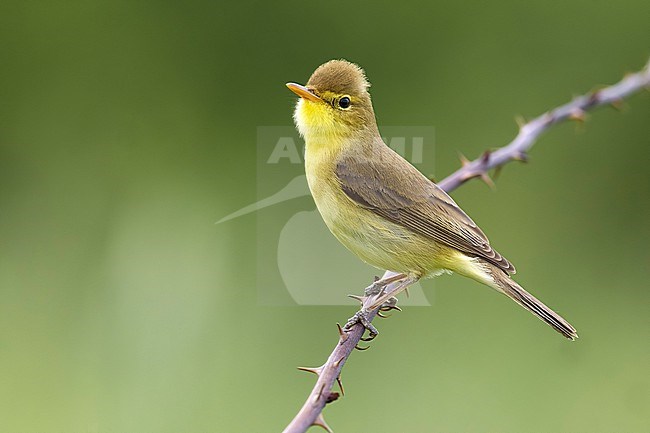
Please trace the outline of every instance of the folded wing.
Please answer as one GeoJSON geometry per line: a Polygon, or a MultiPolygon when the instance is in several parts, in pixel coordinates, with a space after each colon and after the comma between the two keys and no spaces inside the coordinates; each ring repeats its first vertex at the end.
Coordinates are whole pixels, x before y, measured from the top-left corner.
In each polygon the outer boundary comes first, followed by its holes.
{"type": "Polygon", "coordinates": [[[456,249],[470,256],[478,257],[496,266],[508,274],[516,272],[514,266],[491,247],[486,236],[474,222],[453,200],[450,196],[389,148],[389,152],[381,152],[381,159],[364,158],[354,155],[345,155],[337,162],[336,175],[343,191],[355,203],[391,221],[430,239],[456,249]],[[392,185],[400,185],[399,191],[392,185]]]}

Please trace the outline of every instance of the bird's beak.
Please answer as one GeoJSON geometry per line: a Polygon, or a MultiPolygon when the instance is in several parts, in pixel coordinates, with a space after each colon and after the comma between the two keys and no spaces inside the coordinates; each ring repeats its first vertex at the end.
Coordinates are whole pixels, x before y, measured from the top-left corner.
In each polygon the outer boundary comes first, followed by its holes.
{"type": "Polygon", "coordinates": [[[322,101],[320,97],[319,97],[313,93],[307,88],[301,85],[294,83],[289,82],[285,85],[293,92],[302,98],[305,99],[316,102],[322,101]]]}

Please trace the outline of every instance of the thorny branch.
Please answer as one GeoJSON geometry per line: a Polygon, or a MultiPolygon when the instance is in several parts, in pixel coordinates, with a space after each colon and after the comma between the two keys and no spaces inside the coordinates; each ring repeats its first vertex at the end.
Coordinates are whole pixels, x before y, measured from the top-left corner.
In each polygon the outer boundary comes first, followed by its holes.
{"type": "MultiPolygon", "coordinates": [[[[491,152],[487,151],[480,157],[472,161],[461,158],[462,167],[437,184],[444,190],[450,192],[470,179],[479,178],[491,186],[492,182],[488,175],[490,170],[499,168],[512,160],[527,161],[528,152],[540,135],[554,125],[567,120],[584,121],[587,111],[603,105],[618,107],[624,98],[644,88],[650,90],[650,60],[641,71],[628,75],[616,84],[593,91],[574,99],[570,102],[549,111],[520,126],[519,134],[507,145],[491,152]]],[[[303,433],[314,424],[320,426],[329,432],[333,432],[323,418],[322,411],[327,403],[334,401],[339,398],[339,393],[332,390],[334,382],[338,382],[342,395],[343,389],[340,377],[343,366],[354,349],[364,349],[358,346],[366,329],[358,323],[347,331],[343,331],[338,323],[339,340],[330,356],[321,367],[300,369],[314,373],[318,376],[317,382],[303,406],[295,417],[285,429],[283,433],[303,433]]],[[[363,308],[372,305],[376,297],[357,297],[363,308]]],[[[371,322],[380,309],[374,309],[368,318],[371,322]]],[[[386,287],[386,293],[392,289],[397,282],[386,287]]],[[[386,270],[384,278],[395,274],[386,270]]]]}

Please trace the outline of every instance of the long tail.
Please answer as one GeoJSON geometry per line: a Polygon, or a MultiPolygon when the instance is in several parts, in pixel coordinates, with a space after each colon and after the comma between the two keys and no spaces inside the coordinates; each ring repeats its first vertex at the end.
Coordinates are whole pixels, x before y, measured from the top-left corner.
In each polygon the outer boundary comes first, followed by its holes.
{"type": "Polygon", "coordinates": [[[558,332],[570,340],[575,340],[578,336],[575,328],[571,325],[563,318],[525,290],[501,270],[492,265],[488,265],[490,273],[495,283],[494,288],[503,293],[528,310],[555,329],[558,332]]]}

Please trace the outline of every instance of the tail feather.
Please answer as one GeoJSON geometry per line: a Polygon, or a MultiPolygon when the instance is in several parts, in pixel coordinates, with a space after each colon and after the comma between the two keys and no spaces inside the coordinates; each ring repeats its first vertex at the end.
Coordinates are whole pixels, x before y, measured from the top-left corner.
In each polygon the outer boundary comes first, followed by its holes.
{"type": "Polygon", "coordinates": [[[558,332],[570,340],[575,340],[578,336],[575,328],[564,319],[524,289],[502,271],[499,269],[491,266],[491,273],[495,282],[498,287],[494,287],[531,312],[555,329],[558,332]]]}

